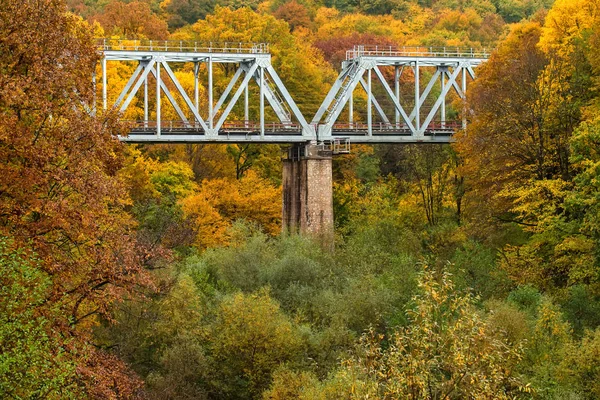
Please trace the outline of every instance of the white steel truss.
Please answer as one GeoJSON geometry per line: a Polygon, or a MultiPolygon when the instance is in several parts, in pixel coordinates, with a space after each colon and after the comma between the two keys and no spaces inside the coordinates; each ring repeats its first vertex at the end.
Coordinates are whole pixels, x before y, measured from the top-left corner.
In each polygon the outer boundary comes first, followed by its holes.
{"type": "Polygon", "coordinates": [[[474,68],[486,61],[488,54],[483,52],[462,52],[448,48],[441,51],[434,51],[430,49],[420,49],[400,50],[384,47],[378,49],[374,47],[357,46],[348,52],[340,73],[311,123],[318,127],[318,140],[328,140],[335,137],[351,137],[353,142],[375,143],[414,142],[449,142],[454,131],[465,126],[465,118],[459,123],[447,121],[446,109],[447,97],[452,90],[460,98],[464,100],[467,87],[467,79],[475,79],[474,68]],[[366,97],[366,118],[362,121],[355,121],[355,93],[361,89],[366,97]],[[408,80],[412,87],[409,94],[401,93],[401,78],[407,69],[412,73],[402,79],[404,89],[408,80]],[[382,69],[392,70],[392,79],[386,78],[382,69]],[[427,84],[423,87],[421,79],[425,75],[428,79],[427,84]],[[341,118],[343,110],[348,110],[347,118],[341,118]],[[394,115],[392,121],[387,113],[394,115]],[[373,114],[374,109],[377,113],[376,118],[373,114]],[[388,105],[387,109],[382,104],[388,105]]]}
{"type": "Polygon", "coordinates": [[[135,97],[144,101],[144,119],[132,122],[129,135],[119,139],[130,142],[242,142],[287,143],[332,141],[349,137],[355,143],[390,143],[449,142],[454,131],[465,127],[464,110],[462,121],[447,121],[446,108],[449,93],[454,93],[464,101],[468,79],[475,79],[474,69],[488,58],[488,53],[446,48],[397,48],[356,46],[348,52],[340,73],[309,125],[272,66],[268,46],[263,44],[211,44],[207,46],[180,42],[134,41],[103,41],[101,47],[103,52],[102,67],[102,101],[104,108],[108,108],[107,83],[107,61],[132,61],[138,64],[112,106],[125,113],[135,97]],[[235,72],[224,90],[218,94],[213,86],[213,68],[214,64],[231,65],[235,72]],[[173,70],[185,63],[193,63],[194,79],[193,93],[187,93],[173,70]],[[199,71],[203,64],[206,72],[206,109],[200,110],[199,71]],[[177,120],[165,120],[161,104],[164,95],[177,115],[177,120]],[[244,104],[244,120],[232,121],[232,111],[242,96],[244,104]],[[366,97],[366,107],[359,116],[356,106],[363,103],[356,101],[357,94],[366,97]],[[249,104],[258,107],[258,118],[249,121],[249,104]],[[270,116],[276,118],[275,122],[265,121],[265,109],[268,104],[270,116]],[[249,96],[249,85],[256,85],[259,95],[249,96]],[[155,95],[154,110],[149,110],[150,95],[155,95]],[[154,121],[148,118],[151,112],[155,115],[154,121]]]}
{"type": "Polygon", "coordinates": [[[306,142],[314,139],[315,131],[306,121],[271,64],[271,58],[266,45],[224,44],[207,47],[178,47],[173,42],[103,41],[102,78],[102,100],[104,108],[108,107],[107,61],[131,61],[139,63],[112,106],[125,113],[134,98],[143,99],[144,109],[144,120],[130,122],[130,134],[119,139],[131,142],[306,142]],[[224,91],[217,96],[213,83],[213,68],[214,64],[229,64],[234,66],[235,72],[224,91]],[[174,65],[180,66],[186,63],[194,63],[194,92],[189,94],[174,73],[174,65]],[[200,111],[199,85],[199,71],[202,64],[206,67],[207,82],[205,82],[208,108],[200,111]],[[249,88],[252,82],[258,86],[258,121],[249,121],[249,111],[251,99],[249,88]],[[164,120],[164,111],[160,108],[164,96],[177,114],[178,120],[164,120]],[[232,111],[242,96],[244,107],[244,121],[232,121],[232,111]],[[266,103],[277,118],[276,122],[265,122],[266,103]],[[152,94],[156,96],[154,103],[154,120],[149,119],[149,101],[152,94]],[[156,88],[149,90],[149,77],[153,78],[156,88]]]}

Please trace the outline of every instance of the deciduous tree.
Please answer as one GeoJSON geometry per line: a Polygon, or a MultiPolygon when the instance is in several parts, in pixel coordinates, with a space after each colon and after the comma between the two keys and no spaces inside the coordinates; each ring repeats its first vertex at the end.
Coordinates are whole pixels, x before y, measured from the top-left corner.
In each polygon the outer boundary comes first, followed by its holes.
{"type": "Polygon", "coordinates": [[[239,180],[226,179],[204,180],[198,192],[182,200],[181,202],[185,215],[192,220],[197,233],[196,240],[197,247],[204,248],[227,244],[229,240],[228,229],[235,220],[242,219],[256,223],[266,232],[272,235],[279,233],[281,213],[281,189],[273,186],[271,182],[259,177],[254,171],[248,171],[245,177],[239,180]]]}
{"type": "Polygon", "coordinates": [[[152,12],[148,3],[142,1],[124,2],[116,0],[106,4],[103,12],[93,17],[92,19],[99,22],[105,30],[106,34],[110,36],[116,35],[129,39],[145,39],[162,40],[167,39],[169,34],[166,22],[152,12]]]}
{"type": "Polygon", "coordinates": [[[45,301],[59,309],[63,318],[51,321],[67,337],[72,337],[75,348],[77,370],[89,396],[120,394],[124,397],[134,395],[138,382],[129,376],[122,364],[89,344],[91,330],[96,314],[106,314],[114,300],[144,281],[141,266],[142,256],[138,254],[132,236],[133,221],[123,210],[128,201],[124,187],[116,175],[123,162],[122,146],[114,137],[121,132],[114,113],[93,114],[94,89],[90,81],[98,58],[90,28],[78,18],[66,12],[66,6],[60,0],[37,0],[26,2],[0,1],[0,96],[0,232],[13,238],[16,246],[31,246],[40,259],[39,266],[50,279],[49,292],[45,301]]]}
{"type": "MultiPolygon", "coordinates": [[[[294,394],[302,399],[350,398],[355,399],[371,398],[392,399],[402,398],[413,399],[444,399],[477,398],[511,399],[530,389],[516,377],[515,366],[522,356],[520,345],[512,346],[495,336],[473,307],[473,297],[457,293],[448,274],[436,277],[432,271],[425,271],[420,280],[420,293],[414,297],[414,308],[409,310],[410,325],[397,330],[382,344],[383,337],[372,330],[363,336],[353,356],[343,362],[342,367],[321,384],[306,376],[302,381],[303,387],[294,394]]],[[[273,387],[271,393],[281,392],[281,388],[273,387]]]]}

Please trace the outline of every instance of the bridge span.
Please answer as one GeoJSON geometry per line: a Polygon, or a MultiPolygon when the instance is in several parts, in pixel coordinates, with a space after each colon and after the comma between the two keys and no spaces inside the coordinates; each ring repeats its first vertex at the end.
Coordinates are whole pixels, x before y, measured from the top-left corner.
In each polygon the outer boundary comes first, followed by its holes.
{"type": "Polygon", "coordinates": [[[468,81],[475,79],[475,68],[487,59],[487,52],[452,48],[399,48],[372,46],[357,46],[348,51],[340,73],[310,122],[301,112],[272,65],[268,45],[235,43],[201,45],[183,42],[103,40],[100,45],[103,53],[101,86],[103,108],[108,109],[110,96],[112,105],[128,116],[133,115],[138,119],[128,121],[130,133],[119,140],[130,143],[292,143],[283,166],[283,230],[322,235],[325,244],[333,241],[332,154],[348,152],[348,143],[448,143],[456,130],[465,127],[465,120],[459,121],[447,115],[446,105],[451,93],[464,100],[468,81]],[[135,68],[120,93],[109,93],[107,62],[134,63],[135,68]],[[183,76],[178,71],[193,71],[193,84],[182,82],[183,76]],[[226,86],[215,87],[215,77],[219,73],[219,84],[229,78],[226,86]]]}
{"type": "Polygon", "coordinates": [[[308,143],[333,142],[345,137],[354,143],[449,143],[453,133],[466,122],[449,119],[445,108],[451,93],[464,100],[468,81],[475,79],[475,68],[487,59],[489,53],[471,49],[449,48],[370,46],[357,46],[348,51],[340,73],[312,119],[305,118],[272,65],[268,44],[241,43],[205,44],[174,41],[119,40],[102,39],[99,45],[103,54],[101,86],[103,108],[114,107],[125,113],[135,104],[144,109],[129,124],[129,135],[120,137],[122,141],[136,143],[308,143]],[[116,61],[135,63],[135,69],[118,95],[109,92],[107,63],[116,61]],[[193,71],[193,88],[187,87],[178,77],[176,72],[183,68],[193,71]],[[215,65],[219,66],[219,77],[230,76],[226,87],[215,88],[215,65]],[[109,98],[117,98],[109,106],[109,98]]]}

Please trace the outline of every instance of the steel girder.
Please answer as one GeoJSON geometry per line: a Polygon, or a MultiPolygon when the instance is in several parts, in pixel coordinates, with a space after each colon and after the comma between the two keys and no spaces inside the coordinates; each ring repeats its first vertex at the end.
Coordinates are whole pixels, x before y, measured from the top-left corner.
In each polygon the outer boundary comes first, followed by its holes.
{"type": "Polygon", "coordinates": [[[243,141],[256,141],[263,142],[274,141],[271,136],[290,137],[289,141],[309,141],[314,139],[316,129],[308,124],[271,64],[271,55],[264,53],[213,53],[119,50],[104,50],[102,62],[102,101],[104,108],[108,108],[107,83],[107,61],[133,61],[139,63],[112,106],[125,113],[136,96],[144,101],[144,119],[132,124],[130,135],[119,139],[130,142],[168,142],[172,141],[201,142],[236,141],[236,139],[227,139],[228,135],[243,141]],[[213,87],[213,64],[232,64],[237,66],[236,72],[215,103],[215,91],[213,87]],[[174,63],[194,63],[194,94],[187,93],[171,67],[174,63]],[[248,88],[253,81],[259,88],[258,104],[259,124],[248,121],[250,98],[248,88]],[[202,112],[199,107],[199,68],[201,64],[206,64],[207,74],[206,90],[208,109],[202,112]],[[245,121],[230,122],[231,111],[243,94],[245,121]],[[155,80],[155,120],[149,121],[149,75],[155,80]],[[174,121],[165,121],[161,107],[164,95],[180,119],[174,121]],[[265,99],[278,119],[278,123],[265,123],[265,99]],[[143,84],[145,90],[139,91],[143,84]]]}
{"type": "MultiPolygon", "coordinates": [[[[351,136],[353,142],[375,143],[412,142],[449,142],[452,134],[456,128],[464,127],[467,122],[463,119],[460,126],[446,121],[446,98],[452,90],[464,101],[468,78],[475,79],[474,68],[487,60],[483,58],[466,57],[388,56],[384,55],[370,56],[360,56],[343,62],[342,70],[311,123],[318,127],[318,140],[327,140],[342,136],[351,136]],[[355,122],[354,94],[360,84],[366,96],[366,121],[359,123],[355,122]],[[408,96],[400,92],[402,72],[407,69],[411,70],[412,90],[408,96]],[[393,82],[388,82],[381,67],[394,67],[393,82]],[[382,104],[390,104],[387,110],[395,115],[391,122],[382,104]],[[425,74],[429,79],[424,88],[420,80],[425,74]],[[348,117],[342,120],[341,115],[346,107],[348,111],[348,117]],[[380,122],[374,121],[373,108],[377,113],[380,122]],[[379,91],[374,91],[374,85],[378,85],[379,91]],[[426,101],[432,105],[425,109],[426,101]]],[[[407,81],[406,77],[402,81],[405,88],[407,81]]]]}

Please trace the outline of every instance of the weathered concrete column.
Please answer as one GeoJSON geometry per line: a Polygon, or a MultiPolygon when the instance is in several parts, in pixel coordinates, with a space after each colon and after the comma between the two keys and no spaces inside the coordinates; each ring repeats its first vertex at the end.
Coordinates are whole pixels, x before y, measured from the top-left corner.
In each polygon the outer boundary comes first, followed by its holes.
{"type": "Polygon", "coordinates": [[[332,238],[334,229],[333,220],[332,158],[332,151],[320,145],[303,144],[293,146],[288,153],[288,158],[284,160],[283,171],[283,231],[303,233],[332,238]]]}

